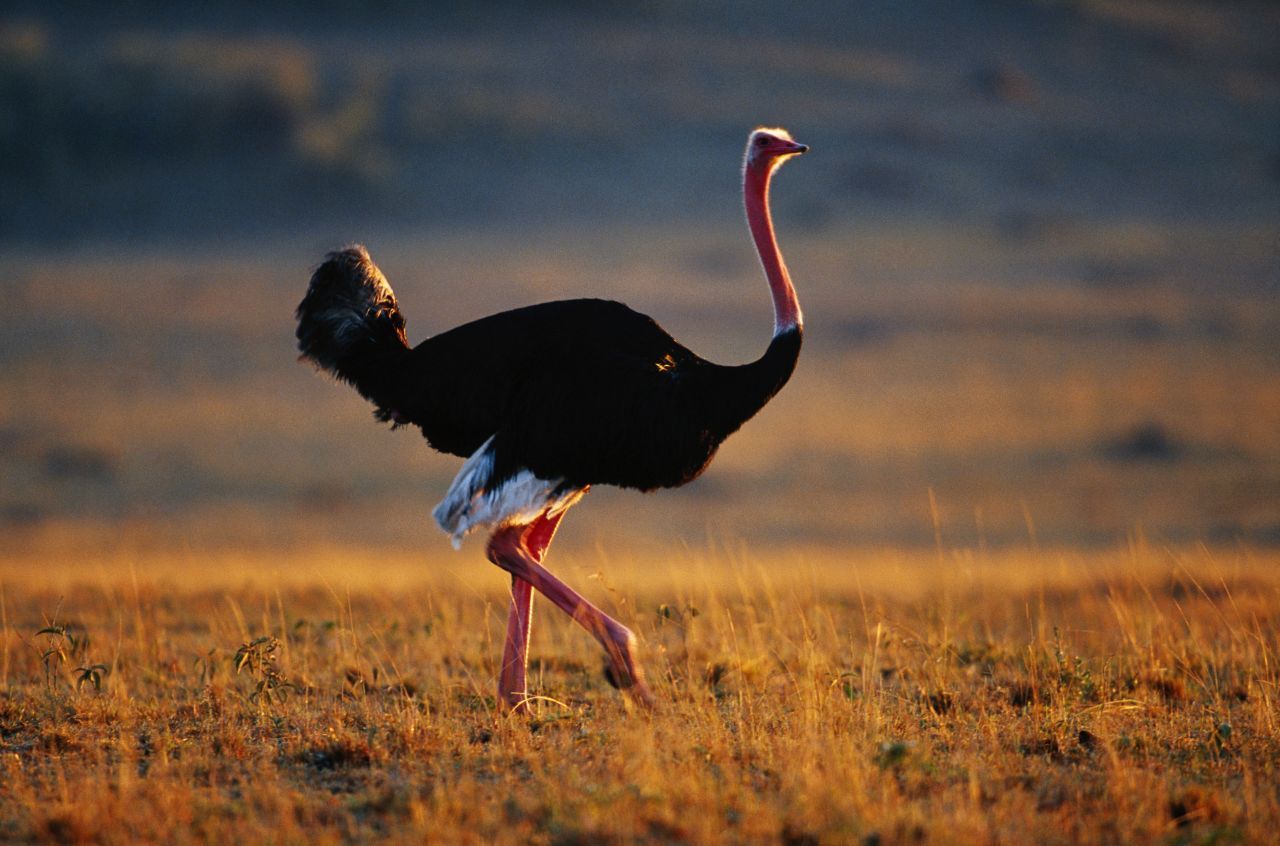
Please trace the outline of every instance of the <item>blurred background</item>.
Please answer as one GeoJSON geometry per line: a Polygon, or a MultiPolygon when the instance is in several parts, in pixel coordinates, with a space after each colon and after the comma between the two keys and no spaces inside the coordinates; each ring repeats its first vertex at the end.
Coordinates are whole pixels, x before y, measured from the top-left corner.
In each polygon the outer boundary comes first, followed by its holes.
{"type": "Polygon", "coordinates": [[[807,315],[807,344],[794,380],[691,487],[654,496],[596,489],[561,534],[580,548],[743,542],[773,548],[1098,546],[1142,534],[1175,543],[1280,545],[1280,7],[1271,2],[1120,0],[866,3],[642,2],[339,3],[50,2],[4,3],[0,36],[0,552],[39,554],[112,548],[279,550],[316,544],[426,550],[447,547],[429,518],[460,462],[431,452],[414,432],[377,426],[359,396],[296,362],[292,312],[323,253],[356,240],[367,244],[399,293],[412,341],[499,309],[573,295],[616,298],[652,315],[693,350],[720,362],[747,361],[765,349],[772,324],[769,297],[743,222],[738,167],[749,129],[782,124],[814,151],[782,172],[774,186],[774,218],[807,315]]]}

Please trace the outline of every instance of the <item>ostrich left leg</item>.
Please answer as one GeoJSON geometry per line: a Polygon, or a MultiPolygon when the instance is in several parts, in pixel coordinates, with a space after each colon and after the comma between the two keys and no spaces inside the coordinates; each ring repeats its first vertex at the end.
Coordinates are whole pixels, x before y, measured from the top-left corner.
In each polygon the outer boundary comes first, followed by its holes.
{"type": "MultiPolygon", "coordinates": [[[[521,710],[527,695],[527,651],[532,622],[532,584],[513,573],[512,580],[511,601],[498,687],[499,702],[513,710],[521,710]]],[[[522,543],[534,559],[540,562],[555,533],[563,512],[553,516],[541,515],[523,529],[522,543]]]]}
{"type": "Polygon", "coordinates": [[[512,710],[521,710],[527,695],[527,649],[532,625],[532,584],[512,574],[511,600],[498,686],[499,703],[512,710]]]}

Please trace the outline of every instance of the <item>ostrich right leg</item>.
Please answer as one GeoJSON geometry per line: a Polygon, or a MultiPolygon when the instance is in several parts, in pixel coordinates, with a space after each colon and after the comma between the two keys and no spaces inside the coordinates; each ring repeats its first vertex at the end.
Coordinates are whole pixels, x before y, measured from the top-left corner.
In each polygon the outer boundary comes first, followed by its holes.
{"type": "Polygon", "coordinates": [[[532,527],[508,526],[497,529],[491,537],[487,551],[489,559],[516,579],[527,582],[593,635],[605,650],[619,686],[645,706],[652,706],[653,698],[643,679],[643,675],[635,659],[636,639],[631,631],[596,607],[540,564],[545,545],[535,553],[526,545],[532,527]]]}

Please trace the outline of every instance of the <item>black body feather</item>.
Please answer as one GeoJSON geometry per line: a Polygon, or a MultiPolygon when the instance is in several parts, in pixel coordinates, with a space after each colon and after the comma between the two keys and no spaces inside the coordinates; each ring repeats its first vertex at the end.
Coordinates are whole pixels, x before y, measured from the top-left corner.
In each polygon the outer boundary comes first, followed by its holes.
{"type": "Polygon", "coordinates": [[[526,468],[543,479],[564,479],[564,488],[603,484],[646,490],[682,485],[700,475],[721,443],[759,410],[791,377],[803,340],[799,329],[776,335],[761,359],[738,367],[708,363],[676,341],[652,319],[616,302],[588,298],[550,302],[495,314],[436,335],[410,350],[404,338],[404,321],[384,279],[361,246],[331,254],[315,274],[298,312],[298,339],[303,355],[348,381],[377,406],[379,419],[417,425],[435,449],[466,458],[494,436],[493,486],[526,468]]]}

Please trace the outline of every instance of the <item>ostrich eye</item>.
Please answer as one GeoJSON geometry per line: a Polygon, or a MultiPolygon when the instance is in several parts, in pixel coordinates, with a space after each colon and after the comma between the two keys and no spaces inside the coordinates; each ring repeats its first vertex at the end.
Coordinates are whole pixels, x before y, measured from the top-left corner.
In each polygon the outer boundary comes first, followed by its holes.
{"type": "Polygon", "coordinates": [[[756,142],[757,146],[762,147],[766,146],[770,140],[768,137],[760,136],[762,137],[758,137],[756,142]]]}

